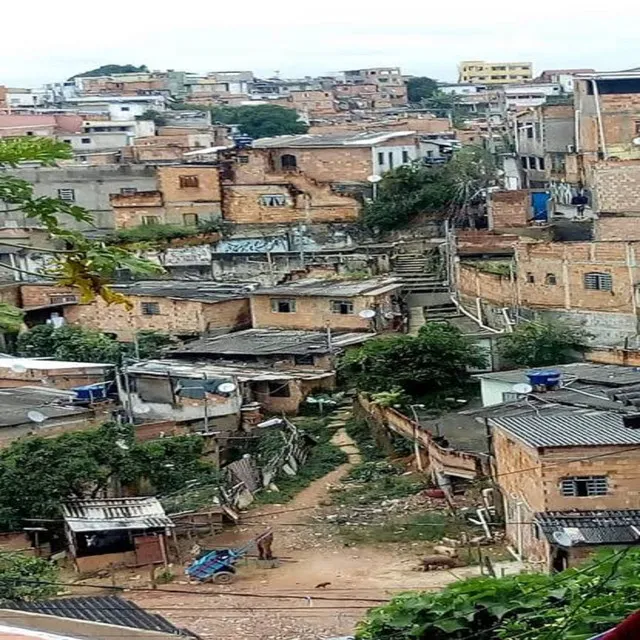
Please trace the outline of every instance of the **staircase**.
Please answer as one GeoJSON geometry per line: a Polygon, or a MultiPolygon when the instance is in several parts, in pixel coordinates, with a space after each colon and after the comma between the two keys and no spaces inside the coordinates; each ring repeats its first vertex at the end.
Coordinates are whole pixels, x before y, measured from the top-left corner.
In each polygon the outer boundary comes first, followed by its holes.
{"type": "Polygon", "coordinates": [[[422,254],[401,254],[394,257],[392,275],[401,281],[404,287],[405,293],[425,293],[448,292],[448,287],[437,274],[429,271],[429,265],[427,257],[422,254]]]}

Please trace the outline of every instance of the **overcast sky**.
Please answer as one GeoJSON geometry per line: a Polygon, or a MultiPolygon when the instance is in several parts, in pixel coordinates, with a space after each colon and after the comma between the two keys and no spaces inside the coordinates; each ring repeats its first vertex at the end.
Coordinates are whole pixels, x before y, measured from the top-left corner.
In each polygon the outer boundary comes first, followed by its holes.
{"type": "Polygon", "coordinates": [[[493,1],[461,0],[324,0],[292,2],[288,0],[153,0],[112,0],[108,2],[31,0],[2,3],[3,32],[0,41],[0,85],[31,86],[65,79],[69,76],[108,63],[147,65],[152,69],[172,69],[202,72],[209,70],[251,70],[264,77],[279,71],[282,77],[297,77],[370,66],[401,66],[403,72],[455,81],[457,61],[465,59],[533,61],[535,73],[548,68],[592,67],[602,71],[640,66],[640,3],[629,0],[601,3],[592,11],[584,0],[493,1]]]}

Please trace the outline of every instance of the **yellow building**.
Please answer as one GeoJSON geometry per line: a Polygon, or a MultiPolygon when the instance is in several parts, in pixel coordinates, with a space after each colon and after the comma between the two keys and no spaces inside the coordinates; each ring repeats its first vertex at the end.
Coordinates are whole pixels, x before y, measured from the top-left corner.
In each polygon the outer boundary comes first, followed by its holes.
{"type": "Polygon", "coordinates": [[[498,62],[492,63],[481,61],[463,61],[458,66],[460,83],[466,83],[488,85],[508,84],[526,82],[532,80],[532,62],[498,62]]]}

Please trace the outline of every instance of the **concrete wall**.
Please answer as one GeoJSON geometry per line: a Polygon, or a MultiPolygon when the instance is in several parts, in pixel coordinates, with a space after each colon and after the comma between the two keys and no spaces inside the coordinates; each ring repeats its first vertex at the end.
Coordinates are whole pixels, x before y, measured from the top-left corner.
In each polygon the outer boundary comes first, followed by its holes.
{"type": "Polygon", "coordinates": [[[491,406],[503,403],[504,401],[503,393],[511,392],[513,387],[513,383],[506,382],[494,379],[490,379],[480,378],[481,388],[481,397],[483,407],[491,406]]]}
{"type": "MultiPolygon", "coordinates": [[[[114,229],[113,215],[109,200],[109,195],[119,193],[124,188],[135,188],[140,191],[151,191],[157,189],[155,170],[147,167],[134,165],[123,165],[121,166],[69,166],[57,168],[17,168],[9,170],[9,174],[33,184],[35,195],[57,198],[59,189],[73,189],[75,194],[75,204],[84,207],[94,214],[96,226],[101,229],[114,229]]],[[[3,214],[0,208],[0,222],[7,220],[18,220],[23,226],[27,226],[27,220],[18,213],[3,214]]],[[[88,225],[76,222],[70,218],[64,222],[73,228],[87,229],[88,225]]]]}

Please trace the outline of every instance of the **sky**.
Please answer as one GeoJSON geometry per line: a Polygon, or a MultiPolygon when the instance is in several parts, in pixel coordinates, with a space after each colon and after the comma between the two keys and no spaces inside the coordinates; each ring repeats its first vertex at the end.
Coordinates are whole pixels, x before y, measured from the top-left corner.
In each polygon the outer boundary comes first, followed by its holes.
{"type": "Polygon", "coordinates": [[[403,72],[451,81],[456,79],[459,60],[532,61],[536,74],[544,69],[581,67],[610,70],[640,67],[640,3],[628,0],[590,5],[588,0],[488,1],[468,0],[384,0],[297,0],[226,0],[111,0],[107,2],[32,0],[2,3],[3,32],[0,41],[0,85],[29,87],[60,80],[104,64],[145,64],[151,69],[173,69],[197,72],[231,70],[252,70],[259,76],[304,77],[347,69],[380,66],[400,66],[403,72]]]}

